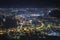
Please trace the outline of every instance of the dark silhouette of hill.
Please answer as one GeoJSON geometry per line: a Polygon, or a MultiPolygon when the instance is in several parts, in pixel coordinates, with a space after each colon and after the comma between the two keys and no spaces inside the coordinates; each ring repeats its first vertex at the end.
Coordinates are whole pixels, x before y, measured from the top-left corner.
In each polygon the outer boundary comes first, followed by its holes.
{"type": "Polygon", "coordinates": [[[60,10],[56,9],[54,10],[53,10],[48,14],[52,17],[60,18],[60,10]]]}

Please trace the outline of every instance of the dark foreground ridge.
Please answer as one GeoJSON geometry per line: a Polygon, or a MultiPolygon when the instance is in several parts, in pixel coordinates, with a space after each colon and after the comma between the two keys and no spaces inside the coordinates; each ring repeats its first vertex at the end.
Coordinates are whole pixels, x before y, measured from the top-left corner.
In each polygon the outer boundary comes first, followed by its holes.
{"type": "MultiPolygon", "coordinates": [[[[26,36],[21,36],[21,38],[17,40],[58,40],[59,39],[59,35],[58,37],[56,36],[43,36],[45,37],[34,35],[30,36],[24,35],[26,36]]],[[[18,39],[14,39],[8,38],[8,37],[5,33],[4,35],[0,35],[0,39],[3,40],[16,40],[18,39]]]]}

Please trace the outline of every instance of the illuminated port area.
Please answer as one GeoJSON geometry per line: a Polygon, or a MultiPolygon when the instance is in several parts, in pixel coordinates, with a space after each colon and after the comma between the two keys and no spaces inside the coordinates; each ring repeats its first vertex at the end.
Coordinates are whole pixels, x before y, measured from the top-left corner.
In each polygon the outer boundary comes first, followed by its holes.
{"type": "Polygon", "coordinates": [[[57,36],[57,37],[60,36],[60,21],[59,20],[60,20],[60,18],[52,17],[49,14],[52,10],[58,9],[58,8],[0,8],[0,39],[3,39],[4,40],[6,36],[6,40],[40,40],[42,37],[43,39],[48,38],[49,36],[53,36],[54,37],[54,36],[57,36]],[[4,36],[2,37],[2,36],[4,36]],[[4,38],[3,38],[4,37],[4,38]]]}

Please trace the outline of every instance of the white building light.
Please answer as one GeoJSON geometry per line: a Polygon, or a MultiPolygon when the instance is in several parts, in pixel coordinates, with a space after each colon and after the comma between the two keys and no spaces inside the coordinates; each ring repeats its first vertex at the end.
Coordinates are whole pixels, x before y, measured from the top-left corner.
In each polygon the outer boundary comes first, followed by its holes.
{"type": "Polygon", "coordinates": [[[40,14],[30,14],[30,16],[40,16],[40,14]]]}

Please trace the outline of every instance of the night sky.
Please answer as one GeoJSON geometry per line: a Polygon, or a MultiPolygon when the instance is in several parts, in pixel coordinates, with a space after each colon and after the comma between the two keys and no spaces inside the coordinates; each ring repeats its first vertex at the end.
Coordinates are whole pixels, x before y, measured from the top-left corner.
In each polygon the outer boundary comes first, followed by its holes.
{"type": "Polygon", "coordinates": [[[56,0],[43,0],[45,1],[41,0],[31,0],[33,1],[29,0],[0,0],[0,8],[60,8],[60,1],[56,0]]]}
{"type": "Polygon", "coordinates": [[[10,7],[15,8],[21,8],[22,7],[23,8],[28,7],[32,8],[31,7],[35,8],[33,7],[38,8],[45,7],[43,8],[48,7],[54,7],[52,8],[56,7],[60,7],[59,3],[60,5],[60,2],[56,0],[57,1],[52,1],[50,0],[51,1],[47,0],[43,1],[43,0],[38,1],[40,0],[36,0],[30,1],[32,0],[28,1],[30,0],[10,0],[6,1],[8,0],[3,1],[5,0],[0,0],[0,7],[5,8],[12,8],[10,7]]]}

